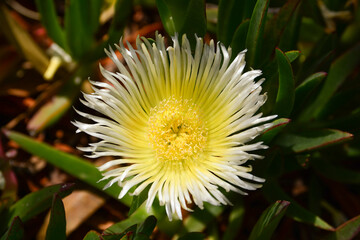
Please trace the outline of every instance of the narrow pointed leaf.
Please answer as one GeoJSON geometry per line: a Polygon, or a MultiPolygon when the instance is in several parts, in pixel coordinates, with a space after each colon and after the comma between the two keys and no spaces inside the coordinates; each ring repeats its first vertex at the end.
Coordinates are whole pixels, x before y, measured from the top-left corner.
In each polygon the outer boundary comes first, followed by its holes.
{"type": "Polygon", "coordinates": [[[139,195],[134,195],[132,201],[128,215],[130,215],[140,207],[143,203],[143,202],[147,200],[148,196],[148,191],[150,187],[151,186],[147,186],[139,195]]]}
{"type": "Polygon", "coordinates": [[[245,209],[243,204],[234,207],[229,216],[229,222],[225,231],[224,235],[222,239],[225,240],[230,240],[235,239],[236,236],[239,230],[244,218],[245,213],[245,209]]]}
{"type": "Polygon", "coordinates": [[[306,223],[325,230],[332,231],[334,230],[334,228],[318,216],[317,216],[300,205],[293,199],[289,196],[281,189],[279,185],[269,180],[263,187],[263,192],[268,201],[272,202],[278,199],[283,199],[291,203],[287,210],[286,214],[291,217],[296,221],[306,223]]]}
{"type": "Polygon", "coordinates": [[[66,239],[66,222],[64,206],[62,201],[58,194],[54,193],[50,217],[49,224],[46,233],[46,240],[61,240],[66,239]]]}
{"type": "Polygon", "coordinates": [[[295,93],[294,111],[297,112],[302,106],[310,95],[320,84],[327,75],[327,73],[323,72],[319,72],[313,74],[307,78],[296,88],[295,93]]]}
{"type": "Polygon", "coordinates": [[[189,232],[191,233],[186,233],[186,234],[178,238],[178,240],[204,240],[205,238],[204,234],[200,232],[189,232]]]}
{"type": "Polygon", "coordinates": [[[296,50],[291,50],[293,51],[289,51],[285,52],[285,54],[288,59],[290,63],[296,60],[300,55],[300,51],[296,50]]]}
{"type": "Polygon", "coordinates": [[[267,13],[269,2],[269,0],[258,0],[253,11],[249,25],[249,28],[246,41],[246,48],[248,49],[247,60],[248,66],[252,67],[256,67],[256,64],[260,55],[264,29],[267,13]]]}
{"type": "MultiPolygon", "coordinates": [[[[120,187],[114,185],[108,189],[104,190],[103,189],[106,184],[104,181],[98,182],[102,177],[101,173],[99,171],[94,165],[89,162],[75,156],[63,152],[54,148],[49,145],[35,140],[23,134],[12,131],[6,132],[7,137],[11,139],[20,145],[24,149],[30,153],[38,156],[57,167],[72,175],[94,187],[105,192],[114,198],[118,199],[118,195],[120,191],[120,187]]],[[[129,207],[131,203],[131,198],[129,195],[126,195],[121,199],[118,200],[129,207]]]]}
{"type": "Polygon", "coordinates": [[[20,240],[24,239],[24,229],[23,224],[19,217],[17,215],[12,221],[9,228],[5,234],[1,237],[1,240],[20,240]]]}
{"type": "Polygon", "coordinates": [[[286,118],[281,118],[279,119],[275,119],[277,120],[273,121],[273,125],[272,127],[267,129],[259,138],[259,141],[263,141],[265,144],[269,144],[279,133],[281,130],[289,124],[291,120],[286,118]]]}
{"type": "Polygon", "coordinates": [[[245,49],[247,35],[250,21],[249,19],[246,19],[239,25],[234,34],[233,38],[231,42],[232,54],[232,58],[235,58],[237,54],[245,49]]]}
{"type": "Polygon", "coordinates": [[[261,216],[254,227],[250,235],[249,240],[255,240],[259,239],[264,240],[271,239],[271,237],[277,226],[284,215],[287,209],[290,204],[290,202],[286,201],[277,201],[266,209],[261,216]]]}
{"type": "MultiPolygon", "coordinates": [[[[230,43],[233,42],[235,32],[237,32],[240,24],[247,18],[250,18],[255,1],[251,0],[245,0],[241,1],[235,0],[220,0],[218,10],[218,15],[217,32],[218,40],[224,44],[225,46],[229,46],[230,43]]],[[[245,37],[246,40],[246,34],[245,37]]]]}
{"type": "Polygon", "coordinates": [[[139,226],[138,226],[134,240],[140,240],[140,238],[145,236],[146,237],[150,238],[151,234],[152,236],[153,231],[156,226],[157,220],[154,216],[150,216],[145,219],[145,221],[139,226]]]}
{"type": "Polygon", "coordinates": [[[83,239],[84,240],[100,240],[100,237],[98,233],[94,231],[89,231],[83,239]]]}
{"type": "Polygon", "coordinates": [[[66,43],[65,33],[64,32],[60,25],[54,4],[54,0],[36,0],[36,5],[40,15],[41,22],[45,28],[49,37],[62,48],[68,51],[68,47],[66,43]]]}
{"type": "Polygon", "coordinates": [[[176,32],[181,36],[186,33],[190,42],[195,43],[195,34],[200,37],[204,36],[206,32],[205,1],[201,0],[156,0],[157,5],[160,16],[165,29],[169,35],[174,36],[176,32]]]}
{"type": "Polygon", "coordinates": [[[322,158],[315,158],[317,159],[312,159],[311,164],[319,174],[324,176],[335,181],[348,184],[360,184],[360,173],[351,169],[346,168],[340,165],[337,165],[322,158]]]}
{"type": "Polygon", "coordinates": [[[294,79],[291,65],[288,58],[286,56],[280,49],[276,49],[276,57],[278,65],[279,81],[279,87],[277,95],[274,109],[274,113],[281,117],[288,117],[291,113],[293,107],[295,94],[294,79]]]}
{"type": "Polygon", "coordinates": [[[54,193],[58,193],[60,197],[64,197],[70,194],[72,190],[74,184],[57,184],[59,185],[54,185],[29,194],[24,197],[11,206],[8,213],[4,218],[0,220],[1,224],[0,229],[7,226],[2,222],[11,222],[9,221],[18,215],[22,221],[25,222],[42,212],[49,208],[50,208],[53,196],[54,193]]]}
{"type": "Polygon", "coordinates": [[[338,58],[331,64],[329,73],[327,78],[319,94],[311,106],[305,110],[302,116],[301,120],[304,121],[308,120],[312,118],[318,118],[322,110],[322,109],[337,90],[346,79],[355,69],[360,63],[360,58],[358,57],[360,54],[360,44],[357,44],[338,58]]]}
{"type": "Polygon", "coordinates": [[[336,229],[334,232],[329,234],[325,239],[326,240],[348,240],[355,239],[356,236],[359,236],[360,230],[360,215],[349,220],[337,228],[336,229]]]}
{"type": "Polygon", "coordinates": [[[319,130],[305,131],[298,133],[290,133],[282,135],[276,142],[279,145],[283,147],[287,150],[291,152],[298,153],[311,151],[330,146],[334,144],[338,144],[351,139],[353,136],[352,134],[338,130],[332,129],[323,129],[319,130]]]}

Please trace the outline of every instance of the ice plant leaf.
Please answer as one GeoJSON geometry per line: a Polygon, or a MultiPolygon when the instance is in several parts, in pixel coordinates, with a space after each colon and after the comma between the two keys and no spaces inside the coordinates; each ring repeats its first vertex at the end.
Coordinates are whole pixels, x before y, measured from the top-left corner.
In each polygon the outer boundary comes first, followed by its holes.
{"type": "Polygon", "coordinates": [[[153,231],[156,226],[157,220],[154,216],[150,216],[145,219],[145,220],[137,229],[136,233],[136,237],[133,239],[140,239],[139,236],[145,236],[150,237],[153,231]]]}
{"type": "MultiPolygon", "coordinates": [[[[236,0],[220,0],[218,10],[218,15],[217,32],[218,40],[222,42],[225,46],[229,46],[230,42],[234,42],[234,35],[238,30],[239,25],[247,18],[250,18],[255,1],[247,0],[240,1],[236,0]]],[[[240,49],[242,50],[245,48],[243,47],[240,49]]]]}
{"type": "Polygon", "coordinates": [[[261,46],[264,30],[266,19],[269,2],[269,0],[257,0],[255,7],[253,11],[249,25],[249,28],[246,41],[246,48],[247,48],[249,52],[247,56],[247,59],[249,66],[256,66],[257,61],[259,56],[261,52],[261,46]]]}
{"type": "Polygon", "coordinates": [[[20,240],[24,239],[24,229],[23,224],[21,220],[17,215],[12,221],[9,228],[5,234],[1,237],[1,240],[20,240]]]}
{"type": "Polygon", "coordinates": [[[304,121],[308,120],[312,118],[318,118],[320,114],[322,109],[337,90],[345,80],[354,70],[360,63],[360,58],[358,57],[360,54],[360,44],[357,44],[338,58],[331,64],[329,73],[321,90],[314,102],[303,112],[301,116],[301,120],[304,121]]]}
{"type": "Polygon", "coordinates": [[[276,49],[276,57],[278,65],[279,81],[279,87],[276,99],[275,107],[273,111],[281,117],[288,117],[292,110],[294,101],[295,91],[294,84],[294,79],[291,65],[288,58],[286,56],[280,49],[276,49]]]}
{"type": "Polygon", "coordinates": [[[358,235],[360,231],[360,215],[349,220],[335,229],[335,231],[331,233],[325,238],[323,239],[328,240],[348,240],[355,239],[355,236],[359,236],[358,235]]]}
{"type": "Polygon", "coordinates": [[[239,230],[244,218],[245,214],[245,207],[242,203],[241,205],[235,206],[234,207],[231,211],[230,215],[229,216],[228,224],[226,230],[222,239],[225,240],[231,240],[236,239],[236,236],[239,230]]]}
{"type": "MultiPolygon", "coordinates": [[[[52,147],[47,144],[37,141],[27,136],[17,132],[13,131],[7,131],[6,133],[7,137],[11,139],[20,145],[24,149],[30,153],[38,156],[42,158],[48,162],[72,175],[94,187],[103,190],[106,183],[97,181],[101,178],[101,175],[94,165],[89,162],[70,154],[63,152],[52,147]]],[[[117,198],[119,190],[118,188],[110,188],[103,191],[113,197],[117,198]]],[[[131,196],[126,196],[120,200],[123,203],[129,207],[131,203],[131,196]]]]}
{"type": "Polygon", "coordinates": [[[146,38],[138,39],[135,50],[128,44],[129,51],[121,42],[117,47],[124,59],[129,70],[120,62],[113,50],[107,52],[117,66],[118,73],[113,73],[101,68],[101,72],[108,82],[91,81],[95,92],[91,94],[84,94],[84,105],[102,114],[98,116],[79,111],[79,115],[90,119],[93,123],[73,122],[80,132],[84,132],[101,140],[79,149],[91,153],[90,157],[113,156],[115,159],[109,161],[99,168],[103,175],[102,181],[107,182],[105,188],[115,185],[122,187],[119,197],[123,197],[133,188],[133,195],[138,195],[148,186],[150,187],[146,206],[149,211],[156,196],[164,206],[170,221],[175,213],[181,219],[181,209],[190,210],[187,205],[193,202],[202,209],[205,202],[215,205],[231,203],[217,187],[245,194],[243,190],[256,190],[264,180],[251,174],[251,167],[244,163],[262,157],[249,152],[267,148],[260,142],[247,144],[272,124],[263,124],[276,116],[263,117],[257,112],[267,99],[261,92],[263,79],[255,82],[255,78],[261,75],[261,71],[255,69],[244,73],[245,63],[245,52],[241,52],[230,64],[230,52],[221,44],[210,41],[209,45],[203,43],[203,39],[197,37],[194,56],[189,40],[183,35],[181,44],[177,37],[173,37],[173,46],[165,47],[164,38],[160,35],[156,35],[155,43],[151,44],[146,38]]]}
{"type": "Polygon", "coordinates": [[[259,239],[263,240],[270,239],[272,235],[285,213],[287,209],[290,204],[290,202],[286,201],[277,201],[266,209],[261,216],[254,227],[250,235],[249,240],[255,240],[259,239]]]}
{"type": "Polygon", "coordinates": [[[283,135],[277,140],[277,144],[285,148],[289,151],[297,153],[306,152],[316,150],[320,148],[329,146],[333,144],[337,144],[351,139],[353,136],[352,134],[338,130],[332,129],[322,129],[319,130],[304,131],[300,133],[288,133],[283,135]]]}
{"type": "Polygon", "coordinates": [[[205,35],[206,31],[205,1],[201,0],[156,0],[156,2],[161,19],[165,29],[169,35],[173,36],[177,33],[181,35],[187,34],[191,43],[195,43],[194,34],[196,34],[201,37],[205,35]]]}
{"type": "Polygon", "coordinates": [[[269,144],[279,133],[283,128],[287,126],[288,122],[289,124],[291,120],[286,118],[281,118],[279,119],[275,119],[277,120],[273,121],[273,126],[264,131],[264,132],[259,138],[259,140],[264,142],[265,144],[269,144]]]}
{"type": "MultiPolygon", "coordinates": [[[[7,215],[1,219],[1,223],[2,222],[7,219],[8,220],[4,222],[10,222],[10,219],[12,219],[16,216],[19,216],[24,223],[33,217],[49,208],[51,206],[51,202],[54,193],[58,193],[60,197],[64,197],[71,193],[74,184],[57,184],[59,185],[54,185],[29,194],[24,197],[11,206],[7,215]]],[[[3,223],[0,227],[0,230],[7,226],[3,223]]]]}
{"type": "Polygon", "coordinates": [[[98,233],[94,231],[89,231],[83,239],[84,240],[100,240],[100,237],[98,233]]]}
{"type": "Polygon", "coordinates": [[[60,239],[58,240],[66,239],[66,223],[64,206],[60,196],[59,195],[55,193],[53,197],[53,199],[50,218],[49,224],[46,233],[46,240],[53,240],[60,239]]]}
{"type": "Polygon", "coordinates": [[[204,240],[205,238],[204,234],[200,232],[189,232],[191,233],[186,233],[186,234],[178,238],[178,240],[204,240]]]}
{"type": "Polygon", "coordinates": [[[231,46],[233,51],[233,58],[240,52],[244,49],[245,49],[247,35],[250,21],[249,19],[246,19],[239,25],[234,34],[231,42],[231,46]]]}
{"type": "Polygon", "coordinates": [[[285,52],[285,54],[288,59],[290,63],[296,60],[300,55],[300,51],[294,50],[290,51],[285,52]]]}
{"type": "Polygon", "coordinates": [[[299,112],[296,110],[300,110],[302,105],[314,90],[315,88],[319,86],[319,85],[327,75],[327,73],[323,72],[319,72],[311,75],[307,78],[296,88],[295,93],[294,112],[299,112]]]}
{"type": "Polygon", "coordinates": [[[297,221],[306,223],[325,230],[332,231],[335,229],[322,219],[311,212],[304,208],[300,205],[293,199],[284,192],[279,185],[272,181],[270,181],[264,186],[263,190],[264,194],[268,201],[272,202],[277,200],[275,199],[283,199],[291,203],[287,210],[286,214],[292,218],[297,221]]]}
{"type": "Polygon", "coordinates": [[[49,37],[62,48],[68,51],[68,47],[66,41],[65,34],[59,23],[58,17],[56,13],[56,10],[54,4],[54,0],[36,0],[36,5],[40,15],[42,25],[44,26],[49,37]]]}

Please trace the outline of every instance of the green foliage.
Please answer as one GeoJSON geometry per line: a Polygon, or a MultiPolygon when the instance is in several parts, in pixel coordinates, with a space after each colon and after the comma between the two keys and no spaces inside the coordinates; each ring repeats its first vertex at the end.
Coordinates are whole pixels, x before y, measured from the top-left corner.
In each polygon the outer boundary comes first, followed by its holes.
{"type": "Polygon", "coordinates": [[[53,200],[51,210],[50,220],[49,223],[46,233],[46,240],[61,240],[66,239],[66,222],[64,206],[61,199],[58,194],[55,193],[53,196],[53,200]]]}

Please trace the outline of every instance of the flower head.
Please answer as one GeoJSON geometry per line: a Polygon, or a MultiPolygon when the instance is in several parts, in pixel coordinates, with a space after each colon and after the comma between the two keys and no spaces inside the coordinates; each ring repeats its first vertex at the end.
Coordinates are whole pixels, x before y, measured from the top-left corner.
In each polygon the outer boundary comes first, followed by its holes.
{"type": "Polygon", "coordinates": [[[247,144],[271,124],[262,124],[275,116],[263,117],[258,111],[266,100],[266,95],[260,93],[262,80],[254,81],[262,73],[258,69],[244,72],[245,62],[245,51],[238,54],[234,60],[230,63],[231,51],[218,42],[216,47],[212,40],[208,46],[198,37],[194,56],[187,38],[183,35],[181,46],[176,36],[173,40],[173,46],[165,47],[164,38],[157,34],[155,43],[151,43],[145,38],[137,40],[135,50],[129,43],[127,50],[120,40],[120,46],[116,46],[122,55],[127,67],[119,60],[113,50],[107,51],[108,56],[113,60],[119,70],[115,74],[100,67],[103,75],[109,83],[91,81],[94,89],[94,94],[84,94],[83,104],[101,113],[102,117],[96,116],[81,112],[79,114],[94,121],[92,124],[74,122],[78,129],[101,140],[81,149],[92,153],[91,157],[114,156],[114,160],[108,161],[98,169],[103,172],[103,180],[109,180],[106,188],[116,183],[122,187],[119,198],[123,197],[129,190],[135,186],[133,194],[137,195],[150,185],[146,206],[149,210],[156,195],[161,205],[165,205],[166,211],[170,219],[174,213],[182,217],[181,209],[190,210],[188,206],[193,202],[202,209],[204,201],[216,205],[230,203],[218,187],[244,194],[244,190],[256,190],[264,180],[251,174],[252,169],[250,165],[245,165],[247,161],[262,158],[251,151],[267,148],[260,142],[247,144]]]}

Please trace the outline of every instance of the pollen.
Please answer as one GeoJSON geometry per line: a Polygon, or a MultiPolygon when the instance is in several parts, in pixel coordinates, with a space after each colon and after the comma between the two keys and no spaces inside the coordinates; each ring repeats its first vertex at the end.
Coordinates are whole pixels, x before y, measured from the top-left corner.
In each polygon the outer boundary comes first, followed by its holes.
{"type": "Polygon", "coordinates": [[[195,161],[203,153],[206,146],[207,138],[207,130],[201,117],[201,113],[197,106],[191,100],[172,97],[162,101],[155,107],[151,109],[149,121],[149,140],[151,146],[154,150],[157,160],[164,161],[171,161],[175,163],[178,163],[186,161],[195,161]]]}

